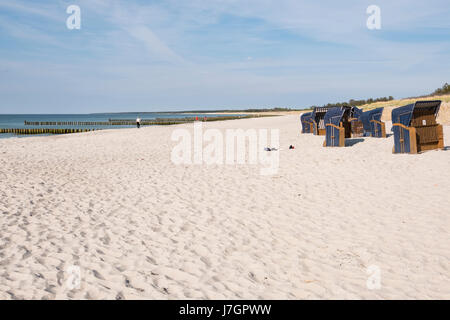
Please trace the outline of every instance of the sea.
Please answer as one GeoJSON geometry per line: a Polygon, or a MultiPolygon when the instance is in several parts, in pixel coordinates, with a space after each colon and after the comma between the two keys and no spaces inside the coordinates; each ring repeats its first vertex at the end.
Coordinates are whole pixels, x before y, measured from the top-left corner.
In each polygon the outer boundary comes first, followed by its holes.
{"type": "MultiPolygon", "coordinates": [[[[212,118],[210,117],[238,116],[233,114],[228,114],[224,115],[203,113],[96,113],[94,114],[0,114],[0,128],[9,128],[20,129],[25,128],[29,129],[36,128],[66,128],[75,129],[79,128],[86,129],[114,129],[129,128],[132,126],[120,126],[116,125],[112,126],[107,126],[103,125],[99,126],[76,126],[72,125],[68,126],[47,126],[43,125],[41,126],[25,125],[25,121],[30,122],[108,122],[111,118],[112,120],[125,119],[134,120],[139,117],[143,120],[153,120],[159,118],[163,119],[192,117],[193,118],[203,119],[205,117],[212,118]]],[[[9,133],[0,133],[0,139],[5,138],[19,138],[40,135],[17,135],[9,133]]]]}

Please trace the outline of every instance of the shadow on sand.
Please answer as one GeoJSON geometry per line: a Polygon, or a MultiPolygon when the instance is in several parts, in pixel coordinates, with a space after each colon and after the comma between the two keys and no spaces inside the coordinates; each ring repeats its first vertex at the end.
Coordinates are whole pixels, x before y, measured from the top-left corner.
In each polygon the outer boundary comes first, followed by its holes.
{"type": "Polygon", "coordinates": [[[364,141],[364,139],[360,138],[357,138],[353,139],[346,139],[345,142],[345,146],[347,147],[352,146],[356,144],[364,141]]]}

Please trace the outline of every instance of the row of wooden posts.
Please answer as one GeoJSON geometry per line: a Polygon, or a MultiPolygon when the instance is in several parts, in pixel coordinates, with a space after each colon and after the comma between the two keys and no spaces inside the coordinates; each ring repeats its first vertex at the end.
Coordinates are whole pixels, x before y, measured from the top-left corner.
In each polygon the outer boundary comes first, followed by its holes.
{"type": "MultiPolygon", "coordinates": [[[[132,126],[136,125],[136,120],[128,119],[109,119],[109,121],[98,121],[94,122],[78,121],[44,121],[38,122],[28,121],[24,121],[24,126],[132,126]]],[[[191,122],[197,120],[192,118],[173,119],[167,118],[169,119],[149,119],[141,120],[141,125],[169,124],[191,122]]]]}
{"type": "Polygon", "coordinates": [[[24,128],[20,129],[10,128],[0,128],[0,134],[3,133],[11,133],[20,135],[21,134],[25,135],[42,134],[62,134],[79,133],[84,132],[95,131],[95,129],[72,129],[50,128],[40,128],[30,129],[24,128]]]}
{"type": "MultiPolygon", "coordinates": [[[[24,120],[24,126],[132,126],[136,125],[136,120],[130,119],[110,119],[107,121],[98,122],[64,121],[50,121],[36,122],[24,120]]],[[[200,117],[170,118],[142,119],[140,123],[142,125],[158,125],[179,124],[188,122],[199,121],[209,121],[230,120],[237,119],[258,117],[258,115],[239,115],[237,116],[233,116],[211,117],[210,118],[204,117],[200,117]]]]}
{"type": "Polygon", "coordinates": [[[59,121],[55,122],[47,122],[49,121],[41,122],[36,122],[26,121],[25,119],[24,124],[26,126],[96,126],[107,125],[111,125],[111,123],[109,122],[63,122],[59,121]]]}
{"type": "MultiPolygon", "coordinates": [[[[240,115],[234,116],[210,117],[211,118],[197,116],[193,117],[177,118],[167,118],[147,119],[141,120],[141,125],[172,125],[192,122],[197,121],[210,121],[229,120],[261,117],[264,115],[240,115]]],[[[121,125],[132,126],[136,125],[136,120],[128,119],[110,119],[106,122],[78,122],[74,121],[70,122],[56,121],[35,122],[29,121],[24,121],[25,126],[116,126],[121,125]]],[[[65,134],[85,132],[99,130],[101,129],[85,128],[9,128],[0,128],[0,134],[5,133],[10,133],[20,135],[51,134],[65,134]]]]}
{"type": "MultiPolygon", "coordinates": [[[[105,121],[101,122],[97,121],[96,122],[76,121],[54,121],[50,122],[46,121],[37,122],[29,121],[24,121],[24,126],[120,126],[118,125],[131,126],[136,125],[136,120],[111,120],[107,122],[105,121]]],[[[141,120],[141,125],[149,124],[158,124],[158,122],[163,122],[163,120],[158,121],[156,120],[141,120]]],[[[174,122],[172,121],[164,121],[164,123],[169,122],[174,122]]],[[[184,120],[183,122],[190,121],[188,120],[184,120]]],[[[181,122],[178,119],[177,122],[181,122]]],[[[189,120],[192,121],[194,120],[189,120]]]]}

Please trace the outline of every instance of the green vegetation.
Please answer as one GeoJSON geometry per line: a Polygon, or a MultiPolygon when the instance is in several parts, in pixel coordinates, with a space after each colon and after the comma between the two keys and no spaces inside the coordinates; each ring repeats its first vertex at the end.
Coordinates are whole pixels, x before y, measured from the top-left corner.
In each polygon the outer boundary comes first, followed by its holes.
{"type": "Polygon", "coordinates": [[[435,90],[430,96],[439,95],[443,95],[450,94],[450,85],[447,83],[445,83],[442,87],[435,90]]]}
{"type": "Polygon", "coordinates": [[[415,97],[411,97],[398,100],[394,100],[386,102],[380,102],[376,103],[368,104],[361,106],[364,110],[369,110],[380,107],[397,107],[406,105],[414,103],[419,100],[440,100],[444,103],[450,102],[450,85],[446,83],[443,87],[436,90],[432,94],[423,96],[415,97]]]}
{"type": "MultiPolygon", "coordinates": [[[[379,98],[375,99],[359,100],[354,100],[352,99],[347,102],[337,103],[329,103],[323,107],[342,106],[347,105],[360,107],[365,110],[369,110],[380,107],[390,107],[401,106],[413,103],[422,98],[430,98],[434,97],[437,99],[442,100],[442,102],[450,102],[450,85],[446,82],[442,87],[435,90],[432,94],[423,96],[406,98],[398,100],[394,100],[393,96],[379,98]]],[[[310,108],[311,110],[314,106],[310,108]]]]}
{"type": "MultiPolygon", "coordinates": [[[[450,95],[450,85],[446,82],[442,87],[435,90],[432,94],[424,96],[407,98],[398,100],[394,100],[393,96],[386,97],[372,98],[360,100],[352,99],[346,102],[329,103],[322,106],[324,107],[343,106],[357,106],[366,109],[371,109],[380,106],[394,106],[405,103],[411,103],[420,98],[424,98],[428,97],[437,96],[450,95]]],[[[268,108],[236,109],[228,109],[206,110],[189,110],[166,112],[156,112],[162,114],[177,114],[181,113],[190,114],[200,114],[223,113],[253,113],[276,112],[303,111],[308,111],[319,106],[316,105],[304,108],[292,108],[282,107],[268,108]]],[[[444,102],[450,102],[450,97],[440,97],[438,98],[444,102]]],[[[138,112],[141,114],[153,114],[154,112],[138,112]]],[[[209,121],[217,121],[215,120],[208,120],[209,121]]]]}
{"type": "MultiPolygon", "coordinates": [[[[389,97],[374,98],[370,98],[366,100],[357,100],[351,99],[347,102],[328,103],[328,104],[322,106],[325,107],[330,107],[339,106],[337,107],[344,106],[360,106],[374,103],[381,102],[393,101],[394,97],[393,96],[389,96],[389,97]]],[[[313,106],[308,109],[312,109],[318,106],[313,106]]]]}
{"type": "Polygon", "coordinates": [[[254,108],[250,109],[235,109],[237,110],[230,109],[208,110],[189,110],[185,111],[167,112],[160,112],[163,113],[169,114],[176,113],[174,114],[182,113],[197,114],[202,113],[200,114],[217,113],[242,113],[249,112],[247,113],[264,112],[280,112],[297,111],[301,109],[285,108],[277,107],[275,108],[264,108],[258,109],[254,108]]]}

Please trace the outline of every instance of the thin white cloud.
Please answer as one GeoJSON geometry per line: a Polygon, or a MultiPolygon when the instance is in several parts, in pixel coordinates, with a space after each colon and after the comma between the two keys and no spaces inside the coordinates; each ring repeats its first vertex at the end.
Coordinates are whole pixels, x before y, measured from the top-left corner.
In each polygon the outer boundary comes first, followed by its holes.
{"type": "Polygon", "coordinates": [[[149,25],[149,21],[154,23],[154,18],[158,16],[164,16],[164,10],[153,6],[138,6],[133,3],[128,2],[114,1],[106,2],[102,0],[86,1],[86,6],[90,9],[103,14],[108,23],[118,29],[126,32],[132,39],[136,40],[143,45],[149,54],[151,59],[159,61],[163,61],[173,63],[187,63],[184,59],[168,46],[165,41],[158,37],[149,25]]]}
{"type": "Polygon", "coordinates": [[[174,52],[161,40],[147,27],[140,25],[135,26],[127,27],[124,28],[131,36],[140,41],[146,46],[147,50],[153,54],[157,57],[167,61],[178,63],[183,63],[184,61],[181,57],[174,52]]]}
{"type": "Polygon", "coordinates": [[[18,1],[0,0],[0,8],[17,12],[22,14],[42,17],[48,19],[56,21],[64,21],[66,18],[64,11],[58,12],[54,5],[53,6],[49,6],[45,4],[39,3],[37,7],[35,3],[29,3],[31,2],[26,3],[18,1]]]}
{"type": "Polygon", "coordinates": [[[48,33],[28,25],[23,23],[17,22],[13,20],[9,19],[2,19],[0,22],[0,30],[2,30],[11,37],[35,43],[44,44],[55,46],[64,46],[63,42],[59,41],[48,33]]]}

